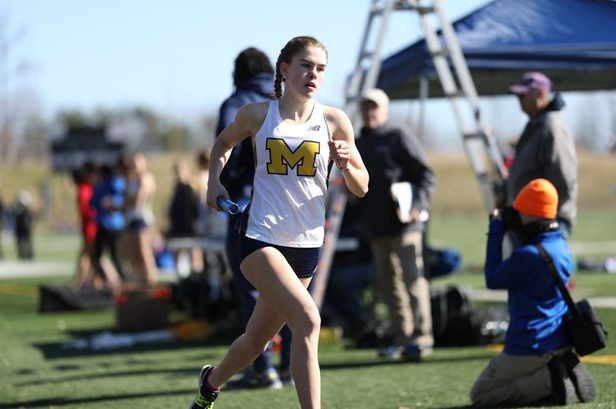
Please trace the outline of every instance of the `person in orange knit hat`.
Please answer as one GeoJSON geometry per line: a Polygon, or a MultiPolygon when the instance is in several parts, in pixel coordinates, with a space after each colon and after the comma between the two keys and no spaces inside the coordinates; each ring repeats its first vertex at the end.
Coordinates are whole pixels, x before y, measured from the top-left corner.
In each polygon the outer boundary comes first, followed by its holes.
{"type": "Polygon", "coordinates": [[[513,202],[513,206],[494,211],[490,220],[486,253],[485,274],[486,286],[490,289],[504,289],[508,291],[508,308],[510,319],[503,351],[493,358],[479,376],[471,390],[470,397],[474,406],[524,406],[538,403],[567,405],[575,402],[576,396],[582,402],[592,401],[596,395],[593,380],[572,349],[571,342],[564,325],[564,318],[568,311],[567,305],[539,252],[537,245],[541,245],[553,259],[557,271],[566,286],[572,265],[567,243],[556,220],[559,197],[554,185],[546,179],[534,179],[522,188],[513,202]],[[503,259],[503,240],[508,230],[517,235],[521,244],[513,250],[511,256],[503,259]]]}
{"type": "Polygon", "coordinates": [[[557,216],[558,200],[558,194],[553,184],[546,179],[538,178],[527,184],[519,193],[513,203],[513,208],[520,212],[538,218],[553,219],[557,216]]]}

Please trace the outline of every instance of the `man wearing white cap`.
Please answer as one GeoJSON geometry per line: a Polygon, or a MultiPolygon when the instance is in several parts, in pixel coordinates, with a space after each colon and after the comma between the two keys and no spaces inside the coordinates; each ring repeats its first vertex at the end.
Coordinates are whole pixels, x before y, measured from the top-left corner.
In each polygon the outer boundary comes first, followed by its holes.
{"type": "Polygon", "coordinates": [[[363,124],[357,145],[370,175],[369,192],[359,203],[361,210],[361,222],[370,241],[377,269],[380,294],[388,309],[394,340],[392,344],[380,350],[379,354],[384,357],[404,359],[410,361],[420,361],[431,352],[434,343],[430,302],[429,285],[424,273],[422,254],[422,239],[426,219],[420,216],[427,213],[435,180],[433,172],[428,165],[422,148],[410,129],[403,125],[394,125],[388,122],[389,97],[381,89],[370,89],[362,94],[361,109],[363,124]],[[411,187],[412,201],[409,207],[399,214],[402,207],[393,197],[391,187],[398,182],[409,182],[405,186],[411,187]]]}

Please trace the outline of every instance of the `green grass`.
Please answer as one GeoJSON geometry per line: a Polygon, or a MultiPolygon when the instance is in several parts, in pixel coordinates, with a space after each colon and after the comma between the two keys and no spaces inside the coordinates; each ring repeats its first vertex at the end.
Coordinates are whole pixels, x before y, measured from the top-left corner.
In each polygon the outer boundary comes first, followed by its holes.
{"type": "MultiPolygon", "coordinates": [[[[113,328],[114,316],[111,311],[37,314],[36,287],[40,280],[2,280],[0,295],[0,332],[3,336],[0,354],[0,408],[186,408],[193,398],[198,370],[203,363],[219,361],[226,349],[227,343],[175,342],[108,351],[74,350],[61,348],[62,342],[113,328]]],[[[436,349],[433,357],[420,365],[379,360],[373,350],[348,350],[340,343],[320,346],[324,408],[370,408],[374,409],[419,408],[459,408],[469,404],[468,392],[474,380],[496,351],[483,346],[436,349]]],[[[286,408],[297,407],[294,389],[288,388],[281,391],[227,391],[222,393],[216,405],[221,408],[286,408]]],[[[616,348],[611,345],[591,358],[612,356],[611,364],[586,362],[586,366],[597,384],[598,394],[596,402],[584,405],[583,408],[610,408],[616,400],[616,392],[613,387],[616,348]]],[[[609,328],[616,328],[616,310],[603,310],[598,311],[609,328]]]]}
{"type": "MultiPolygon", "coordinates": [[[[429,242],[437,246],[451,246],[459,249],[463,257],[463,262],[468,268],[476,270],[483,268],[483,261],[485,257],[485,241],[488,225],[488,217],[483,214],[467,214],[455,212],[446,212],[434,216],[429,225],[429,242]]],[[[597,254],[588,255],[594,260],[609,255],[616,255],[616,234],[613,229],[616,224],[616,213],[612,210],[597,209],[599,210],[581,212],[578,216],[577,224],[570,239],[572,243],[580,242],[584,243],[603,242],[612,242],[613,253],[597,254]]]]}
{"type": "MultiPolygon", "coordinates": [[[[0,408],[115,408],[186,408],[194,396],[198,371],[203,364],[218,362],[226,350],[230,339],[141,345],[136,347],[106,351],[62,349],[63,342],[115,329],[114,311],[54,313],[38,314],[38,286],[43,283],[68,284],[71,275],[68,271],[66,276],[22,279],[0,279],[0,408]]],[[[432,358],[421,364],[394,363],[378,359],[374,350],[350,350],[339,344],[320,345],[324,409],[368,408],[377,409],[422,408],[447,409],[463,408],[469,404],[468,392],[478,374],[496,352],[483,346],[436,349],[432,358]]],[[[484,289],[482,270],[487,222],[480,195],[465,158],[432,157],[438,181],[430,228],[430,241],[437,245],[456,247],[461,251],[465,268],[463,272],[434,280],[433,286],[455,284],[484,289]]],[[[36,260],[74,263],[79,243],[76,234],[57,234],[58,229],[69,230],[75,223],[72,187],[64,175],[49,175],[44,164],[28,164],[21,166],[0,164],[0,173],[13,175],[3,179],[3,199],[7,203],[20,188],[25,187],[35,192],[42,182],[51,183],[53,193],[51,215],[47,220],[39,219],[35,239],[36,260]]],[[[616,241],[614,204],[616,198],[611,191],[616,164],[612,157],[582,157],[580,207],[578,223],[571,240],[583,242],[616,241]]],[[[595,380],[598,392],[596,402],[577,406],[585,408],[615,408],[616,347],[611,339],[608,348],[592,356],[585,364],[595,380]]],[[[298,408],[295,390],[287,388],[281,391],[223,391],[216,408],[298,408]]],[[[616,274],[580,272],[573,277],[574,285],[573,296],[614,296],[616,292],[616,274]]],[[[170,189],[170,157],[151,157],[150,163],[159,183],[156,207],[157,216],[162,221],[170,189]]],[[[616,323],[616,309],[599,309],[598,313],[613,334],[616,323]]],[[[4,241],[5,259],[14,260],[15,254],[10,242],[4,241]]],[[[174,317],[183,318],[184,312],[175,310],[174,317]]],[[[609,254],[591,254],[596,259],[609,254]]]]}
{"type": "MultiPolygon", "coordinates": [[[[38,286],[43,283],[66,284],[67,276],[55,277],[12,279],[0,280],[0,330],[2,346],[0,350],[0,409],[5,408],[185,408],[192,400],[199,368],[205,363],[216,363],[222,358],[230,339],[210,339],[204,342],[175,342],[156,344],[144,344],[134,347],[104,351],[67,349],[62,347],[63,342],[115,329],[114,311],[87,311],[38,314],[38,286]]],[[[474,380],[496,351],[485,346],[438,348],[430,359],[420,364],[391,362],[378,359],[374,350],[345,349],[343,343],[320,345],[320,356],[324,408],[356,408],[387,409],[410,408],[463,408],[469,404],[468,392],[474,380]]],[[[280,391],[225,391],[220,396],[216,408],[298,408],[295,392],[291,387],[280,391]]],[[[583,408],[612,408],[616,399],[613,380],[616,375],[616,348],[612,341],[608,348],[592,356],[585,364],[596,382],[598,393],[596,403],[584,404],[583,408]]],[[[616,287],[616,275],[580,272],[575,277],[574,298],[582,291],[598,295],[613,295],[616,287]]],[[[482,274],[464,272],[435,280],[433,286],[455,284],[483,288],[482,274]]],[[[599,309],[598,313],[610,330],[616,327],[616,309],[599,309]]],[[[173,311],[173,317],[184,317],[184,311],[173,311]]]]}
{"type": "MultiPolygon", "coordinates": [[[[55,233],[43,230],[43,231],[35,231],[33,238],[34,258],[37,261],[54,262],[76,262],[78,249],[80,248],[80,237],[75,233],[55,233]]],[[[17,260],[16,248],[14,243],[12,237],[4,237],[2,245],[5,260],[17,260]]]]}
{"type": "MultiPolygon", "coordinates": [[[[574,297],[578,298],[591,297],[613,297],[616,292],[616,274],[596,273],[592,273],[584,271],[580,271],[573,275],[571,279],[573,286],[572,292],[574,297]]],[[[475,272],[464,271],[453,275],[435,278],[432,282],[432,287],[440,286],[455,285],[459,285],[471,288],[481,289],[485,288],[485,286],[483,274],[475,272]]]]}
{"type": "MultiPolygon", "coordinates": [[[[177,342],[108,351],[81,351],[61,348],[63,341],[114,328],[114,317],[111,311],[43,314],[37,314],[36,287],[42,280],[2,280],[0,323],[3,347],[0,354],[0,408],[171,408],[187,407],[193,396],[198,369],[203,363],[219,361],[226,349],[226,344],[177,342]]],[[[468,392],[473,381],[495,351],[482,346],[437,349],[432,358],[421,364],[394,363],[377,359],[373,350],[347,350],[340,344],[320,346],[324,408],[370,407],[376,409],[407,407],[442,408],[458,408],[469,404],[468,392]]],[[[217,408],[282,408],[297,407],[294,389],[280,391],[222,392],[217,408]]],[[[612,357],[612,365],[596,363],[585,364],[597,383],[598,397],[595,403],[584,405],[585,408],[607,408],[616,400],[616,393],[613,389],[614,361],[612,357]]],[[[598,310],[606,324],[611,328],[616,328],[616,310],[598,310]]],[[[611,345],[592,358],[616,354],[616,349],[611,345]]],[[[50,278],[45,281],[59,282],[62,278],[50,278]]]]}

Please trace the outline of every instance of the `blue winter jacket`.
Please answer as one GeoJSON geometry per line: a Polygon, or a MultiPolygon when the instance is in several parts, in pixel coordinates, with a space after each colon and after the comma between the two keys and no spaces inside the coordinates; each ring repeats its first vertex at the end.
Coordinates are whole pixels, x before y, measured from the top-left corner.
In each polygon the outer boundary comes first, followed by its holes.
{"type": "Polygon", "coordinates": [[[125,220],[124,215],[121,209],[124,203],[124,195],[127,183],[125,177],[115,176],[104,179],[95,186],[92,197],[89,204],[96,209],[96,222],[99,227],[104,229],[117,231],[122,230],[125,226],[125,220]],[[107,197],[110,198],[112,203],[112,208],[105,208],[103,205],[103,199],[107,197]]]}
{"type": "MultiPolygon", "coordinates": [[[[506,230],[500,219],[493,219],[490,223],[488,237],[485,270],[486,286],[491,289],[506,289],[508,293],[508,305],[510,321],[506,336],[504,352],[513,355],[532,355],[560,349],[569,345],[570,341],[563,324],[563,318],[569,310],[566,304],[536,247],[531,244],[523,245],[515,249],[510,257],[503,261],[502,245],[506,230]]],[[[571,260],[566,242],[560,231],[539,233],[535,238],[535,243],[540,243],[552,257],[557,270],[566,286],[571,270],[571,260]]]]}
{"type": "MultiPolygon", "coordinates": [[[[254,159],[251,139],[247,138],[235,147],[221,175],[221,181],[228,190],[231,200],[238,202],[247,202],[250,198],[250,190],[252,186],[254,177],[254,159]]],[[[274,77],[267,73],[258,73],[251,79],[238,84],[233,94],[222,103],[219,114],[219,120],[216,131],[216,135],[220,134],[234,119],[237,112],[241,107],[249,103],[258,102],[269,100],[273,93],[274,77]]]]}

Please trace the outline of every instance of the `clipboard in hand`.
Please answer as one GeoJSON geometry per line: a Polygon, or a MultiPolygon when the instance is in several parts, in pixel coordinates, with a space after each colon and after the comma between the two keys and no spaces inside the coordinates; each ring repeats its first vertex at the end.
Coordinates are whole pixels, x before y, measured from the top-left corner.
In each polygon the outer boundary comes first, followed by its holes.
{"type": "Polygon", "coordinates": [[[393,199],[397,204],[397,215],[399,220],[403,223],[409,223],[411,220],[410,214],[412,206],[413,196],[413,191],[412,186],[410,182],[396,182],[391,185],[390,190],[391,195],[393,199]]]}

